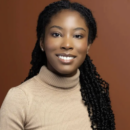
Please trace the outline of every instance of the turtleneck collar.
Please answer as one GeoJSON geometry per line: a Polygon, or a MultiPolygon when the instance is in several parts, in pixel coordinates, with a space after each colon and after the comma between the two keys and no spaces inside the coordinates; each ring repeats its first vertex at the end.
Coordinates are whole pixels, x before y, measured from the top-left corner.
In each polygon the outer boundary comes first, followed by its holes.
{"type": "Polygon", "coordinates": [[[45,83],[54,87],[62,88],[66,89],[64,88],[72,88],[76,86],[79,82],[80,71],[78,68],[76,74],[74,76],[70,77],[62,77],[57,75],[51,71],[44,65],[43,65],[40,70],[37,76],[38,76],[41,81],[45,82],[45,83]]]}

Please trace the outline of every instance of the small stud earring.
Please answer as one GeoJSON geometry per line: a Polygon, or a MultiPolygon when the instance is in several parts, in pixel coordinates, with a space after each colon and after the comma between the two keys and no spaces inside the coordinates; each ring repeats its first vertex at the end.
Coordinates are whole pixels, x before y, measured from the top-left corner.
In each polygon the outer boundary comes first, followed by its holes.
{"type": "Polygon", "coordinates": [[[41,49],[43,51],[44,51],[42,47],[41,49]]]}

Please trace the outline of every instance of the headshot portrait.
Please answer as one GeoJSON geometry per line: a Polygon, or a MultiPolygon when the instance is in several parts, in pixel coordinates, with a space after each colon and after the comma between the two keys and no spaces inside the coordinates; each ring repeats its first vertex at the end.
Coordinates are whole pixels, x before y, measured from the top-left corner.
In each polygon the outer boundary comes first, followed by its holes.
{"type": "MultiPolygon", "coordinates": [[[[127,80],[128,74],[124,78],[119,76],[123,74],[120,62],[124,62],[114,58],[118,56],[118,50],[114,50],[115,46],[120,47],[120,42],[116,42],[117,36],[120,41],[125,37],[119,37],[119,36],[114,27],[120,26],[121,22],[114,13],[112,4],[107,1],[103,3],[102,1],[98,2],[73,0],[65,0],[35,1],[33,0],[32,3],[15,1],[9,7],[5,14],[10,12],[10,15],[1,17],[6,17],[11,20],[4,22],[3,26],[7,25],[7,31],[3,33],[3,40],[5,36],[9,42],[5,42],[2,46],[4,49],[8,44],[10,51],[6,51],[4,55],[8,56],[6,62],[2,61],[1,78],[2,84],[1,89],[0,126],[0,130],[117,130],[124,130],[129,127],[128,125],[124,126],[127,121],[129,114],[121,118],[123,112],[128,111],[129,105],[130,107],[128,96],[129,90],[126,91],[125,84],[124,85],[124,89],[122,85],[127,80]],[[119,20],[117,24],[108,20],[113,17],[119,20]],[[127,118],[125,122],[122,122],[123,118],[127,118]],[[126,101],[129,103],[123,103],[126,101]],[[128,104],[127,107],[124,105],[128,104]]],[[[125,70],[129,68],[126,66],[125,70]]],[[[5,10],[4,6],[2,9],[5,10]]]]}

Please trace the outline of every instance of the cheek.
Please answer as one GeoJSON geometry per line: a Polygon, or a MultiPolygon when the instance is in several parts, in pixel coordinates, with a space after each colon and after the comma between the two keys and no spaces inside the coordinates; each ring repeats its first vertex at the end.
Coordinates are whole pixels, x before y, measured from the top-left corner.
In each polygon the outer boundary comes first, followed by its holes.
{"type": "Polygon", "coordinates": [[[45,44],[45,49],[47,52],[56,50],[58,46],[58,41],[53,38],[54,39],[50,38],[48,38],[44,41],[46,41],[45,44]]]}
{"type": "Polygon", "coordinates": [[[79,54],[86,54],[87,52],[87,42],[81,42],[83,43],[76,44],[76,47],[79,54]]]}

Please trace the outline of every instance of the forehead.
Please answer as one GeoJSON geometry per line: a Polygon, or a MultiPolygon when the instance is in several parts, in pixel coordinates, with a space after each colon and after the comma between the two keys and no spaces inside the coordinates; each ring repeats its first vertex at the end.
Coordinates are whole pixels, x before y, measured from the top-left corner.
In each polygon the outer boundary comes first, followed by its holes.
{"type": "Polygon", "coordinates": [[[73,10],[65,9],[63,10],[62,10],[56,14],[51,17],[50,22],[48,25],[49,26],[55,25],[64,26],[66,28],[73,28],[77,27],[77,26],[86,28],[87,29],[86,23],[84,17],[82,16],[81,15],[79,12],[73,10]]]}

